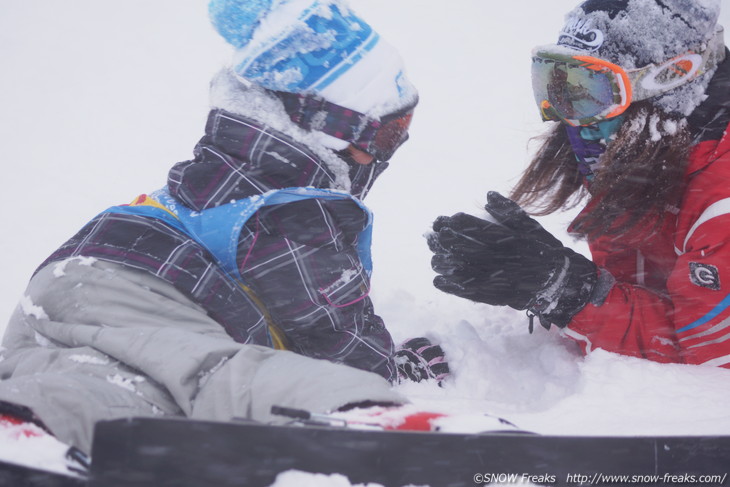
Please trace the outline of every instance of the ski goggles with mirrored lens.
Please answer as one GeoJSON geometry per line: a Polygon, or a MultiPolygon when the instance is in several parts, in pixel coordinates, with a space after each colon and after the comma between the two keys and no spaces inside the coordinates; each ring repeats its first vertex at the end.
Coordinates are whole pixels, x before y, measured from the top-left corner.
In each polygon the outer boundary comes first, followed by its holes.
{"type": "Polygon", "coordinates": [[[285,109],[294,123],[307,130],[317,130],[350,143],[357,148],[369,154],[379,161],[388,161],[394,153],[408,138],[408,132],[418,98],[409,105],[393,113],[377,118],[366,115],[330,102],[316,95],[298,93],[276,92],[277,96],[283,101],[285,109]]]}
{"type": "Polygon", "coordinates": [[[722,29],[719,29],[715,37],[701,53],[688,52],[659,65],[652,64],[638,69],[626,70],[617,65],[596,57],[583,55],[572,49],[556,45],[537,48],[533,51],[532,64],[532,82],[535,99],[544,120],[562,121],[574,126],[588,125],[620,115],[634,102],[651,98],[676,88],[715,68],[726,57],[722,29]]]}

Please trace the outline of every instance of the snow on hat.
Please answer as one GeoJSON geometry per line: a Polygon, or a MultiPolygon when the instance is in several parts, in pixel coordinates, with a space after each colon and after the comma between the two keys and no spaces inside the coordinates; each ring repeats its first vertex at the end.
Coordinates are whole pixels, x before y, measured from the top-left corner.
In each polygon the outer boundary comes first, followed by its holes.
{"type": "MultiPolygon", "coordinates": [[[[703,51],[715,37],[719,28],[717,24],[720,12],[720,0],[586,0],[566,16],[566,23],[561,32],[558,44],[589,52],[593,55],[619,65],[628,70],[652,64],[660,64],[689,51],[703,51]]],[[[687,116],[704,100],[704,93],[714,73],[714,69],[690,82],[652,100],[655,105],[670,113],[687,116]]]]}
{"type": "MultiPolygon", "coordinates": [[[[225,40],[236,48],[232,69],[241,80],[278,92],[314,94],[333,104],[376,118],[413,106],[417,100],[417,92],[405,76],[402,60],[396,50],[381,38],[376,31],[347,7],[343,0],[210,0],[209,13],[213,25],[225,40]]],[[[350,142],[322,134],[323,142],[334,149],[344,149],[350,142]]]]}

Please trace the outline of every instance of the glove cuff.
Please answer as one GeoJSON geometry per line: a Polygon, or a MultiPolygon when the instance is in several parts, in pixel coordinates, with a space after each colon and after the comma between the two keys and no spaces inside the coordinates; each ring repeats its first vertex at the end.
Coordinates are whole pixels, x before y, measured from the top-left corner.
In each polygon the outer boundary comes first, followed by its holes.
{"type": "Polygon", "coordinates": [[[542,326],[549,330],[551,323],[563,329],[572,320],[573,316],[583,309],[593,298],[598,281],[598,268],[591,260],[565,247],[561,253],[564,263],[555,273],[555,277],[547,287],[548,295],[542,293],[528,309],[537,316],[542,326]]]}
{"type": "Polygon", "coordinates": [[[616,282],[616,280],[610,272],[602,268],[598,268],[598,278],[589,302],[597,307],[603,305],[611,290],[616,282]]]}

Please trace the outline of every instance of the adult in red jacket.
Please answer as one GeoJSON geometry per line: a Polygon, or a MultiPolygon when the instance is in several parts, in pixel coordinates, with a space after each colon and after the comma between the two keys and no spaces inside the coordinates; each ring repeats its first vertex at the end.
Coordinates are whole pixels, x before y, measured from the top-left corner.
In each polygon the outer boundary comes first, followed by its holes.
{"type": "Polygon", "coordinates": [[[544,326],[557,325],[587,349],[598,348],[657,361],[730,366],[730,67],[721,27],[717,25],[720,1],[587,0],[569,14],[557,45],[543,46],[533,51],[533,88],[543,119],[555,121],[544,143],[507,200],[496,192],[488,194],[489,221],[463,214],[438,218],[428,242],[434,254],[435,285],[441,290],[476,301],[526,310],[544,326]],[[522,210],[518,203],[535,209],[540,216],[584,200],[588,203],[571,226],[571,232],[588,240],[592,261],[565,247],[522,210]]]}

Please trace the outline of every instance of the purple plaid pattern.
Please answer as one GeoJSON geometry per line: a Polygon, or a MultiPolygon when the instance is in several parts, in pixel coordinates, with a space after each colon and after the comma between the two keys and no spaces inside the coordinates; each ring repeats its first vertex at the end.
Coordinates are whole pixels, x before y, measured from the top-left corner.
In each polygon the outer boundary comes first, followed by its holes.
{"type": "MultiPolygon", "coordinates": [[[[172,194],[190,207],[198,211],[217,206],[222,203],[261,194],[271,190],[289,187],[303,187],[330,188],[334,186],[335,178],[330,169],[307,148],[284,134],[275,131],[251,119],[219,110],[215,110],[210,113],[206,127],[206,134],[195,148],[195,159],[176,164],[169,173],[168,185],[172,194]]],[[[379,174],[387,167],[387,163],[375,163],[365,166],[352,162],[350,167],[351,193],[362,200],[379,174]]]]}
{"type": "MultiPolygon", "coordinates": [[[[366,224],[366,217],[358,205],[349,200],[312,200],[264,208],[242,229],[237,260],[245,283],[263,304],[277,327],[285,333],[289,348],[304,355],[328,360],[375,372],[391,380],[395,377],[392,340],[368,298],[369,278],[363,270],[355,248],[357,236],[366,224]]],[[[265,315],[242,288],[216,265],[214,257],[189,237],[153,218],[106,212],[94,219],[50,257],[44,264],[79,255],[90,256],[148,271],[169,282],[201,306],[238,342],[271,346],[265,315]]],[[[205,135],[195,148],[195,160],[178,163],[170,171],[168,185],[171,193],[185,204],[198,211],[284,187],[298,186],[331,187],[334,177],[330,170],[305,147],[289,138],[249,119],[215,109],[209,116],[205,135]]],[[[352,162],[350,175],[356,194],[364,195],[387,164],[360,165],[352,162]]]]}
{"type": "Polygon", "coordinates": [[[370,364],[369,370],[373,370],[390,379],[396,374],[391,362],[393,344],[381,318],[375,315],[372,303],[368,296],[370,289],[369,279],[359,260],[355,247],[357,236],[367,222],[364,214],[356,204],[349,200],[312,200],[263,208],[256,219],[248,223],[239,244],[239,268],[244,279],[266,303],[267,310],[290,341],[292,349],[304,355],[338,361],[349,365],[370,364]]]}
{"type": "Polygon", "coordinates": [[[92,220],[48,258],[38,269],[50,263],[81,255],[94,257],[149,272],[168,282],[206,310],[209,315],[224,327],[227,332],[236,342],[272,346],[263,314],[240,286],[229,279],[221,269],[215,265],[207,251],[194,241],[158,220],[134,215],[105,213],[92,220]]]}

